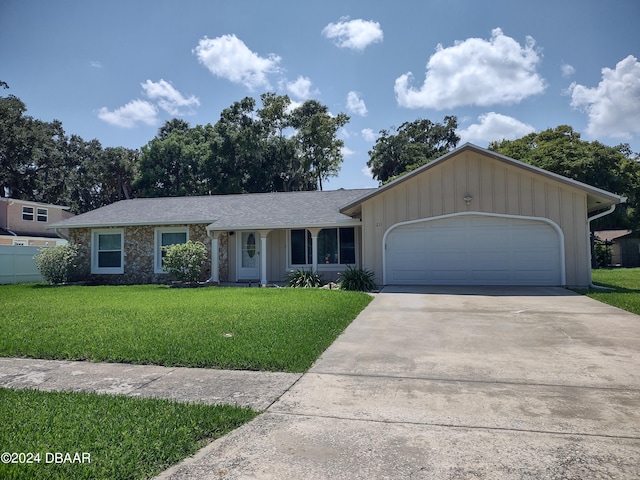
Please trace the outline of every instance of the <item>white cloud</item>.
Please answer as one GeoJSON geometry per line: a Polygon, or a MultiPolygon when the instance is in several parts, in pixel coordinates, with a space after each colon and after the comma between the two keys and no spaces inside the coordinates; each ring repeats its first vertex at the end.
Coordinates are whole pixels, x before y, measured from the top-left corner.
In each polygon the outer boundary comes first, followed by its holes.
{"type": "Polygon", "coordinates": [[[162,79],[158,82],[153,82],[149,80],[141,84],[146,96],[152,100],[157,101],[158,106],[172,115],[182,115],[194,113],[193,108],[200,105],[199,99],[193,95],[186,98],[170,83],[162,79]]]}
{"type": "Polygon", "coordinates": [[[349,91],[347,97],[347,102],[346,107],[348,112],[361,116],[367,116],[367,108],[365,102],[360,98],[359,93],[354,91],[349,91]]]}
{"type": "Polygon", "coordinates": [[[561,69],[562,75],[563,77],[567,77],[571,76],[575,73],[575,69],[572,65],[568,64],[562,64],[561,69]]]}
{"type": "Polygon", "coordinates": [[[591,88],[573,82],[569,88],[572,98],[571,107],[583,109],[588,116],[587,134],[592,137],[607,136],[629,139],[635,133],[640,133],[640,63],[634,56],[630,55],[616,64],[615,69],[602,68],[602,79],[597,87],[591,88]]]}
{"type": "Polygon", "coordinates": [[[151,103],[140,99],[136,99],[117,109],[110,111],[105,107],[100,108],[98,112],[98,117],[102,120],[113,125],[125,128],[131,128],[135,126],[139,123],[143,123],[148,125],[152,125],[156,124],[158,111],[156,107],[151,103]]]}
{"type": "Polygon", "coordinates": [[[92,60],[91,62],[90,60],[90,65],[92,68],[101,69],[103,68],[103,64],[99,61],[92,60]]]}
{"type": "Polygon", "coordinates": [[[492,141],[499,141],[504,139],[513,140],[524,136],[535,131],[535,128],[512,117],[493,112],[489,112],[478,117],[479,123],[473,124],[465,129],[461,129],[456,132],[461,138],[460,145],[469,142],[485,145],[492,141]]]}
{"type": "Polygon", "coordinates": [[[383,32],[378,22],[370,21],[366,21],[361,19],[349,20],[349,17],[343,17],[338,23],[330,23],[322,29],[322,34],[327,38],[334,39],[337,46],[344,48],[348,48],[359,51],[364,50],[369,44],[383,41],[383,32]]]}
{"type": "Polygon", "coordinates": [[[362,138],[366,141],[370,142],[374,142],[377,138],[377,135],[372,129],[366,128],[361,131],[362,138]]]}
{"type": "Polygon", "coordinates": [[[306,77],[300,76],[293,82],[285,82],[285,87],[288,92],[295,97],[300,100],[307,100],[313,95],[318,94],[317,90],[312,91],[312,81],[306,77]]]}
{"type": "Polygon", "coordinates": [[[344,145],[341,149],[341,152],[344,157],[348,157],[354,155],[355,153],[355,151],[345,146],[344,145]]]}
{"type": "Polygon", "coordinates": [[[541,59],[535,47],[535,40],[527,36],[526,45],[522,46],[514,39],[504,35],[499,27],[492,31],[491,39],[469,38],[445,49],[440,44],[427,63],[425,80],[422,86],[417,89],[411,86],[412,73],[408,72],[396,79],[394,88],[398,105],[409,108],[433,108],[438,110],[465,105],[486,106],[496,104],[508,104],[517,103],[532,95],[541,93],[546,89],[545,80],[535,71],[541,59]]]}
{"type": "Polygon", "coordinates": [[[268,74],[280,72],[278,65],[281,59],[278,55],[272,54],[265,58],[251,51],[242,40],[231,34],[210,39],[206,37],[202,38],[193,52],[197,57],[200,63],[206,67],[213,75],[224,78],[232,82],[242,84],[251,90],[259,88],[271,88],[268,79],[268,74]]]}
{"type": "Polygon", "coordinates": [[[364,176],[370,179],[373,179],[373,172],[371,168],[369,166],[365,165],[361,170],[364,176]]]}

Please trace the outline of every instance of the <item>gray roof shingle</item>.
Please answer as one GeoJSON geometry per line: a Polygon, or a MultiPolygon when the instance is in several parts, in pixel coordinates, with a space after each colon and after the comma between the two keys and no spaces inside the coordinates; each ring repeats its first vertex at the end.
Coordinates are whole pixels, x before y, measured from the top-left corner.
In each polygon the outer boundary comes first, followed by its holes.
{"type": "Polygon", "coordinates": [[[288,192],[178,197],[142,198],[122,201],[52,224],[49,228],[68,228],[139,225],[159,225],[209,223],[211,229],[218,230],[273,228],[290,228],[310,226],[334,226],[352,221],[350,216],[340,213],[341,207],[354,201],[358,198],[371,193],[374,189],[354,189],[348,190],[288,192]]]}

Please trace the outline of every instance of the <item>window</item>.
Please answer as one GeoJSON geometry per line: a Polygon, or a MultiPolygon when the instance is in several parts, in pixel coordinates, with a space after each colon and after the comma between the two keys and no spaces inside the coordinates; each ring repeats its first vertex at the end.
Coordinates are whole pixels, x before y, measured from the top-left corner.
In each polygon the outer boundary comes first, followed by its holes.
{"type": "Polygon", "coordinates": [[[47,222],[48,220],[48,210],[45,208],[37,208],[37,221],[40,222],[47,222]]]}
{"type": "Polygon", "coordinates": [[[304,229],[300,229],[296,230],[291,230],[291,265],[304,265],[312,263],[312,249],[311,236],[310,232],[304,229]]]}
{"type": "Polygon", "coordinates": [[[166,252],[163,248],[173,245],[186,243],[189,239],[188,231],[188,227],[172,227],[168,228],[160,228],[156,229],[155,234],[154,273],[165,273],[163,266],[163,262],[166,252]]]}
{"type": "Polygon", "coordinates": [[[95,274],[120,274],[124,273],[123,262],[124,257],[123,253],[124,231],[120,229],[110,229],[108,230],[94,230],[92,233],[92,266],[91,271],[95,274]]]}
{"type": "Polygon", "coordinates": [[[22,219],[25,221],[33,221],[34,219],[34,207],[24,206],[22,208],[22,219]]]}
{"type": "MultiPolygon", "coordinates": [[[[327,264],[355,264],[355,230],[352,226],[347,228],[337,228],[323,229],[319,232],[317,240],[317,261],[318,265],[327,264]]],[[[291,230],[290,235],[291,257],[291,265],[312,265],[312,241],[310,231],[299,229],[301,230],[291,230]]]]}

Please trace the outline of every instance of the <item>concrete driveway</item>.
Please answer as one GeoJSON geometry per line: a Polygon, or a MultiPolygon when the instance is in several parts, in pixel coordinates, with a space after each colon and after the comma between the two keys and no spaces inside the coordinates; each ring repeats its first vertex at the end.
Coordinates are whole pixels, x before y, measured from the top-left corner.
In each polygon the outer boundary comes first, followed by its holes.
{"type": "Polygon", "coordinates": [[[425,287],[404,289],[385,289],[295,385],[258,418],[200,451],[197,455],[164,473],[160,478],[259,479],[610,479],[640,478],[640,317],[558,288],[425,287]]]}

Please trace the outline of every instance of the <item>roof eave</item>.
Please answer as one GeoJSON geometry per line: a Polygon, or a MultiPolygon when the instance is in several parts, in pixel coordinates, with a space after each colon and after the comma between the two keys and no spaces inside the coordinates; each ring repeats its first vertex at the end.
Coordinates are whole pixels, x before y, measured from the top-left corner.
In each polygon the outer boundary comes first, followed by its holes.
{"type": "Polygon", "coordinates": [[[330,222],[307,223],[293,224],[255,224],[239,225],[223,224],[219,225],[212,223],[206,227],[207,231],[224,231],[257,230],[281,230],[292,229],[315,228],[334,228],[356,226],[361,225],[361,221],[349,218],[348,219],[330,222]]]}
{"type": "Polygon", "coordinates": [[[210,218],[206,220],[194,220],[182,221],[178,220],[174,221],[156,221],[134,222],[117,222],[97,223],[97,222],[78,224],[67,224],[60,222],[46,226],[46,229],[64,229],[87,228],[116,228],[138,226],[148,226],[171,225],[184,225],[209,224],[212,222],[210,218]]]}

